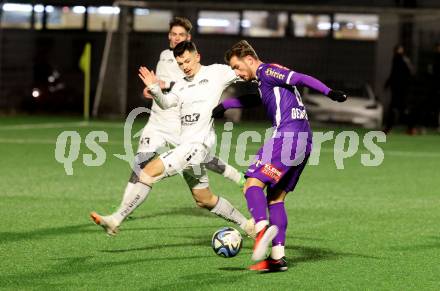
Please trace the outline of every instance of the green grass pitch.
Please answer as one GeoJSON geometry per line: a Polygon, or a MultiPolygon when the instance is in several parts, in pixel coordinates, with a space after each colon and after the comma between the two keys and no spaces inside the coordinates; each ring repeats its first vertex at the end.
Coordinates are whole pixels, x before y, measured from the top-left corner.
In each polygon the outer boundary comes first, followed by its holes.
{"type": "MultiPolygon", "coordinates": [[[[379,167],[364,167],[359,160],[363,148],[353,157],[345,159],[345,170],[337,170],[333,158],[333,140],[324,144],[319,165],[306,167],[296,191],[289,194],[286,203],[289,219],[287,238],[287,256],[291,267],[284,273],[258,274],[249,271],[252,241],[246,237],[241,253],[236,258],[226,259],[216,256],[210,246],[211,235],[219,228],[229,224],[196,206],[183,180],[178,176],[163,181],[156,185],[147,200],[122,227],[118,237],[110,238],[89,220],[89,211],[108,213],[119,203],[130,172],[129,164],[112,156],[123,153],[123,122],[92,122],[88,125],[81,124],[79,119],[60,117],[0,117],[0,289],[9,290],[37,289],[126,290],[440,290],[440,134],[432,132],[426,135],[410,137],[394,131],[381,146],[385,154],[384,162],[379,167]],[[82,138],[79,159],[73,163],[74,176],[67,176],[62,165],[54,159],[56,137],[64,130],[77,130],[82,138]],[[109,142],[101,144],[107,154],[106,162],[100,167],[85,167],[82,161],[82,154],[92,153],[84,145],[85,136],[94,129],[108,132],[109,142]]],[[[211,186],[215,193],[226,197],[248,216],[246,204],[239,188],[216,174],[210,174],[211,186]]],[[[268,124],[243,123],[234,127],[234,142],[238,133],[245,130],[263,131],[268,124]]],[[[248,146],[248,154],[254,154],[259,145],[255,143],[248,146]]],[[[142,129],[143,121],[134,123],[137,130],[142,129]]],[[[362,138],[366,130],[358,130],[362,138]]]]}

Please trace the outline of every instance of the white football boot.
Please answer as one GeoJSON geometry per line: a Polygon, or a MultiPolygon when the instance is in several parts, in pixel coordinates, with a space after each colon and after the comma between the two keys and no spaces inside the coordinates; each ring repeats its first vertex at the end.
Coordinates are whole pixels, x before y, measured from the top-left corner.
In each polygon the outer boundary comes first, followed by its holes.
{"type": "Polygon", "coordinates": [[[278,228],[275,224],[270,226],[266,226],[259,232],[258,233],[254,244],[254,248],[252,256],[252,260],[257,261],[263,260],[265,258],[266,254],[267,251],[272,240],[274,239],[278,232],[278,228]]]}
{"type": "Polygon", "coordinates": [[[105,231],[109,236],[115,236],[118,232],[118,225],[111,216],[102,216],[95,212],[92,212],[90,215],[95,224],[100,225],[105,231]]]}

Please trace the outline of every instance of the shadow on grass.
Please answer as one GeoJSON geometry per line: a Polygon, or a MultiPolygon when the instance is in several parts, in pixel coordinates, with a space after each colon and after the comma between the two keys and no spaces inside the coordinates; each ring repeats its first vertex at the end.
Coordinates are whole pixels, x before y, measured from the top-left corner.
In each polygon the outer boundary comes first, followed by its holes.
{"type": "Polygon", "coordinates": [[[69,277],[80,274],[94,274],[97,276],[102,273],[106,273],[111,272],[113,268],[124,266],[128,268],[132,265],[141,265],[148,262],[167,261],[178,261],[200,259],[205,259],[212,256],[195,256],[173,257],[153,257],[143,258],[136,257],[132,259],[107,261],[103,261],[101,257],[96,259],[94,256],[85,256],[81,257],[68,257],[51,259],[59,263],[51,266],[49,270],[28,272],[10,275],[0,274],[0,288],[9,288],[12,290],[16,290],[20,287],[31,287],[42,286],[50,290],[50,281],[63,276],[69,277]]]}
{"type": "Polygon", "coordinates": [[[14,232],[0,232],[0,244],[17,241],[24,240],[36,240],[41,239],[52,236],[59,236],[71,234],[88,233],[94,232],[97,230],[87,229],[91,226],[91,222],[86,224],[72,225],[68,226],[48,228],[37,229],[32,231],[14,232]]]}
{"type": "MultiPolygon", "coordinates": [[[[216,273],[197,273],[189,275],[181,276],[177,282],[170,283],[161,285],[152,286],[150,290],[185,290],[222,290],[224,285],[228,290],[243,277],[249,277],[251,274],[248,272],[241,272],[243,273],[231,275],[231,273],[226,273],[222,274],[216,273]]],[[[236,285],[237,290],[243,290],[240,285],[236,285]]]]}
{"type": "Polygon", "coordinates": [[[122,253],[140,251],[148,251],[161,249],[170,248],[183,248],[185,247],[190,248],[196,246],[210,246],[211,241],[203,239],[205,240],[196,240],[183,243],[168,243],[149,245],[144,247],[132,248],[121,249],[103,250],[99,250],[99,252],[110,253],[122,253]]]}
{"type": "Polygon", "coordinates": [[[218,226],[212,226],[206,225],[208,226],[163,226],[143,227],[131,227],[121,228],[123,232],[129,231],[148,230],[161,230],[165,231],[172,230],[194,229],[211,229],[216,227],[218,226]]]}
{"type": "MultiPolygon", "coordinates": [[[[381,259],[378,257],[370,256],[359,254],[339,252],[333,251],[329,249],[324,248],[320,248],[300,246],[286,246],[286,250],[295,251],[292,257],[289,253],[287,254],[289,266],[294,267],[299,264],[304,263],[315,262],[327,260],[336,260],[345,257],[355,257],[371,259],[381,259]]],[[[217,270],[228,271],[247,271],[247,267],[222,267],[217,270]]],[[[271,272],[251,272],[254,274],[266,274],[271,272]]]]}
{"type": "Polygon", "coordinates": [[[431,243],[419,244],[397,247],[391,247],[391,250],[396,251],[420,251],[436,249],[440,249],[440,237],[436,236],[427,236],[426,238],[432,241],[431,243]]]}
{"type": "Polygon", "coordinates": [[[288,236],[287,238],[289,241],[294,240],[298,240],[315,241],[326,241],[326,239],[313,237],[298,236],[294,235],[295,236],[288,236]]]}
{"type": "MultiPolygon", "coordinates": [[[[0,232],[0,244],[24,240],[36,240],[54,236],[61,236],[70,234],[87,233],[92,233],[97,231],[97,229],[92,229],[93,223],[91,223],[58,227],[37,229],[36,230],[17,232],[0,232]]],[[[133,217],[125,222],[131,223],[129,221],[166,216],[178,216],[183,215],[201,217],[216,217],[214,215],[204,209],[186,207],[182,208],[172,208],[163,212],[153,213],[149,215],[133,217]]],[[[181,226],[172,227],[156,226],[158,227],[138,228],[125,228],[124,231],[141,230],[158,230],[194,228],[211,228],[211,226],[187,226],[189,227],[181,226]]]]}
{"type": "Polygon", "coordinates": [[[218,268],[218,270],[227,271],[245,271],[249,270],[245,267],[220,267],[222,268],[218,268]]]}
{"type": "Polygon", "coordinates": [[[355,257],[371,259],[381,259],[377,257],[353,253],[337,252],[330,249],[322,248],[311,247],[301,246],[286,246],[286,250],[293,250],[294,254],[289,262],[294,264],[312,262],[316,261],[331,260],[335,260],[346,257],[355,257]]]}

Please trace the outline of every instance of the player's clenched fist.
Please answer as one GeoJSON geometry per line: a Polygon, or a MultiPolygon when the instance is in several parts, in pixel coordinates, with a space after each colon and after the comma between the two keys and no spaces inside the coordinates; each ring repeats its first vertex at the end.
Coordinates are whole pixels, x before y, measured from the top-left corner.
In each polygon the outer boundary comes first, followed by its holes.
{"type": "Polygon", "coordinates": [[[334,101],[341,102],[345,102],[347,99],[347,94],[342,91],[334,90],[330,90],[327,96],[334,101]]]}
{"type": "Polygon", "coordinates": [[[151,70],[151,71],[146,68],[147,67],[141,66],[139,69],[139,73],[138,75],[143,82],[146,86],[150,86],[154,84],[154,83],[158,83],[159,81],[155,75],[154,71],[151,70]]]}

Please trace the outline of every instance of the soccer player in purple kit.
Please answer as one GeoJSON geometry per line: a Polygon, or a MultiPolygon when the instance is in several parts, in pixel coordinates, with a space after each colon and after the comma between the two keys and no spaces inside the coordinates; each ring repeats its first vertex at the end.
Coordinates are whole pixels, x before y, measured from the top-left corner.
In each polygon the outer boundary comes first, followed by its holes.
{"type": "Polygon", "coordinates": [[[287,225],[287,216],[284,204],[284,200],[288,192],[293,191],[306,164],[312,148],[312,134],[305,109],[296,86],[305,86],[313,89],[327,96],[335,101],[342,102],[347,99],[346,94],[341,91],[332,90],[320,81],[310,76],[296,72],[276,64],[263,63],[258,57],[255,51],[248,42],[241,40],[225,53],[225,60],[232,68],[238,76],[247,81],[257,79],[261,99],[247,96],[228,99],[219,104],[213,111],[213,117],[221,117],[226,109],[233,108],[249,107],[259,103],[263,104],[275,129],[272,138],[265,142],[257,153],[255,162],[250,165],[245,175],[247,177],[244,192],[249,210],[255,220],[257,236],[254,246],[252,259],[259,262],[251,266],[250,270],[267,271],[286,271],[288,268],[284,250],[287,225]],[[264,258],[272,240],[272,247],[270,257],[264,258]],[[263,194],[266,187],[267,197],[263,194]],[[269,214],[268,220],[267,209],[269,214]]]}

